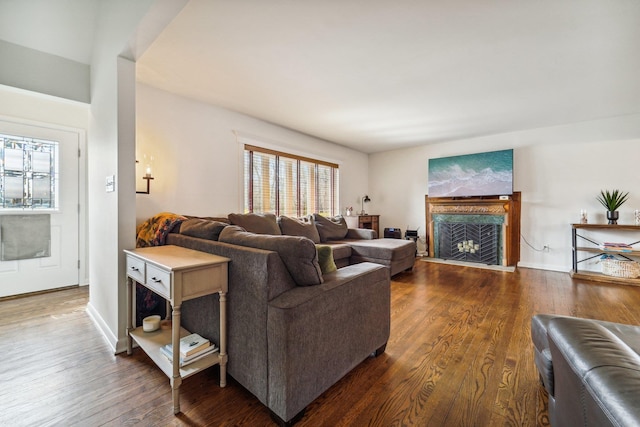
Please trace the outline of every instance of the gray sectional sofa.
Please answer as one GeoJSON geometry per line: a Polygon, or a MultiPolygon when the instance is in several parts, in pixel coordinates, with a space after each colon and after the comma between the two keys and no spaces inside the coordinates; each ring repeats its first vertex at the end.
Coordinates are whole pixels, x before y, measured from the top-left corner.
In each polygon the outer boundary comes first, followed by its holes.
{"type": "MultiPolygon", "coordinates": [[[[394,272],[410,269],[415,258],[415,247],[412,241],[389,239],[373,239],[375,233],[370,230],[348,230],[343,234],[340,218],[320,226],[312,219],[291,221],[267,215],[232,215],[227,218],[191,218],[183,222],[167,236],[166,243],[212,253],[230,258],[227,302],[228,334],[228,373],[269,408],[273,419],[280,425],[292,425],[303,415],[305,407],[366,358],[384,352],[390,331],[390,275],[394,272]],[[373,244],[367,248],[356,244],[366,241],[373,244]],[[385,247],[384,240],[397,240],[385,247]],[[411,263],[402,257],[410,253],[411,263]]],[[[182,323],[188,330],[195,330],[216,342],[219,338],[217,321],[219,314],[217,294],[184,302],[182,308],[182,323]]]]}
{"type": "Polygon", "coordinates": [[[308,238],[316,244],[327,245],[332,248],[333,258],[337,267],[341,267],[361,262],[373,262],[388,267],[392,276],[404,271],[412,269],[415,261],[416,246],[412,241],[396,239],[378,239],[377,233],[373,230],[367,229],[349,229],[342,215],[330,218],[315,214],[299,219],[267,214],[263,215],[249,214],[230,214],[228,218],[231,224],[239,225],[248,231],[261,234],[303,236],[308,238]]]}
{"type": "Polygon", "coordinates": [[[531,331],[534,348],[534,360],[540,374],[540,379],[548,394],[550,422],[552,426],[640,426],[640,330],[640,326],[628,325],[604,321],[556,315],[539,314],[532,317],[531,331]]]}

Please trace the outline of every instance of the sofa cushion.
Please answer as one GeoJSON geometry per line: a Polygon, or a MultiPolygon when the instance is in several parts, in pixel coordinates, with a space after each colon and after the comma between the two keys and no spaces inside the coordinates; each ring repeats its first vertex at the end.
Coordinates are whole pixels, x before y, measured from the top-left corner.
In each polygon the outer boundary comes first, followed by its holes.
{"type": "Polygon", "coordinates": [[[392,260],[403,259],[408,257],[415,258],[415,244],[413,241],[397,239],[383,238],[384,239],[362,240],[350,240],[344,242],[351,245],[353,254],[373,260],[373,259],[392,260]]]}
{"type": "Polygon", "coordinates": [[[317,214],[312,214],[322,243],[326,242],[330,240],[339,240],[345,238],[348,231],[348,227],[344,218],[340,215],[328,218],[317,214]]]}
{"type": "Polygon", "coordinates": [[[283,235],[300,236],[306,237],[310,239],[315,243],[320,243],[320,236],[316,227],[312,216],[308,216],[306,221],[294,218],[283,216],[278,216],[277,222],[283,235]]]}
{"type": "Polygon", "coordinates": [[[330,242],[326,244],[331,246],[333,254],[333,258],[337,263],[337,260],[346,259],[350,258],[352,254],[352,249],[350,245],[345,243],[338,243],[330,242]]]}
{"type": "Polygon", "coordinates": [[[286,236],[262,235],[249,232],[237,226],[227,226],[221,231],[218,241],[242,246],[273,251],[278,253],[282,261],[297,285],[304,286],[323,284],[322,273],[318,260],[318,253],[315,244],[309,239],[305,237],[293,236],[286,236]]]}
{"type": "Polygon", "coordinates": [[[230,224],[228,217],[223,217],[207,216],[203,216],[183,215],[188,219],[200,219],[214,221],[221,222],[226,224],[230,224]]]}
{"type": "Polygon", "coordinates": [[[318,256],[319,264],[323,275],[330,273],[337,270],[337,268],[333,256],[333,251],[331,246],[325,245],[316,245],[318,256]]]}
{"type": "Polygon", "coordinates": [[[379,237],[377,231],[370,229],[353,228],[349,228],[345,239],[369,240],[376,239],[379,237]]]}
{"type": "Polygon", "coordinates": [[[277,223],[276,216],[273,214],[256,214],[252,213],[242,214],[233,213],[228,215],[231,224],[240,226],[249,232],[258,234],[281,235],[281,231],[277,223]]]}
{"type": "Polygon", "coordinates": [[[181,224],[180,229],[180,234],[193,237],[211,240],[218,240],[219,235],[223,228],[229,224],[205,219],[195,218],[191,219],[188,219],[181,224]]]}

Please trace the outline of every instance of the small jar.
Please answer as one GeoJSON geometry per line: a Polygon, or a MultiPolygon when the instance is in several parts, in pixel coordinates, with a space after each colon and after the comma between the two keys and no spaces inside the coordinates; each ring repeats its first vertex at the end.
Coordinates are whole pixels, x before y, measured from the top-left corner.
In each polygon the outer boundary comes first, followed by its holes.
{"type": "Polygon", "coordinates": [[[580,214],[580,223],[583,224],[587,224],[588,222],[587,212],[585,209],[581,209],[580,214]]]}

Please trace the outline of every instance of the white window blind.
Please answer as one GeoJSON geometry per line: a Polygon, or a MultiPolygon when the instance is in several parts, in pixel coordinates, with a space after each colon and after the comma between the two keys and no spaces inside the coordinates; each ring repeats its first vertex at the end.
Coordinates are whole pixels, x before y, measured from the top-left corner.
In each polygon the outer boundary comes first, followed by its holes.
{"type": "Polygon", "coordinates": [[[327,216],[338,214],[338,201],[339,175],[338,165],[331,163],[245,144],[244,149],[244,212],[263,213],[272,213],[279,215],[298,217],[313,213],[317,213],[327,216]]]}

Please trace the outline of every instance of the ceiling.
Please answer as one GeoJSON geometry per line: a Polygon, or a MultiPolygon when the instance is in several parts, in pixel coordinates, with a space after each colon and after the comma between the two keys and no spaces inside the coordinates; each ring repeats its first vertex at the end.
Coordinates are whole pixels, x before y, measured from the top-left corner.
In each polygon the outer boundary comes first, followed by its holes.
{"type": "MultiPolygon", "coordinates": [[[[452,140],[640,113],[640,2],[636,0],[558,0],[554,1],[472,0],[306,0],[191,0],[137,61],[138,81],[171,92],[243,113],[368,153],[452,140]]],[[[95,18],[100,0],[0,0],[0,39],[83,62],[90,63],[95,18]]]]}
{"type": "Polygon", "coordinates": [[[140,82],[237,111],[366,152],[376,152],[402,147],[590,120],[640,112],[640,2],[636,0],[575,0],[549,1],[475,0],[432,1],[420,0],[354,0],[332,1],[254,0],[232,1],[191,0],[138,62],[140,82]]]}

